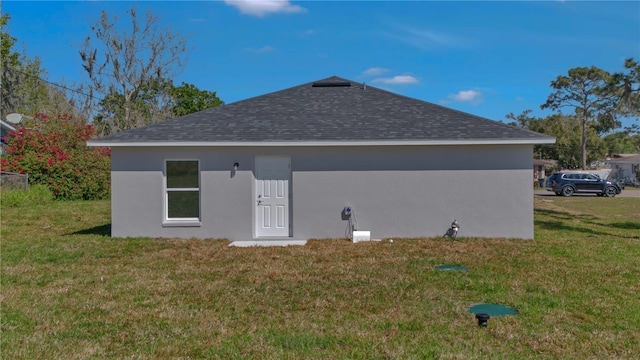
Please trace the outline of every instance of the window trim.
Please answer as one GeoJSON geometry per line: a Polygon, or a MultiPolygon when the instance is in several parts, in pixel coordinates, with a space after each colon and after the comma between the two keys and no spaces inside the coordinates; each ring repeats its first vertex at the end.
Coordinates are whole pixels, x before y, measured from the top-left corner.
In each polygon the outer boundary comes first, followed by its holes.
{"type": "Polygon", "coordinates": [[[172,159],[164,159],[163,176],[163,221],[162,223],[163,227],[197,227],[201,226],[202,209],[201,192],[201,174],[200,159],[170,158],[172,159]],[[195,161],[197,163],[198,181],[198,188],[173,188],[169,189],[167,185],[167,166],[168,162],[181,162],[179,161],[187,162],[191,162],[195,161]],[[198,217],[186,218],[169,218],[169,192],[179,192],[181,191],[198,191],[198,217]]]}

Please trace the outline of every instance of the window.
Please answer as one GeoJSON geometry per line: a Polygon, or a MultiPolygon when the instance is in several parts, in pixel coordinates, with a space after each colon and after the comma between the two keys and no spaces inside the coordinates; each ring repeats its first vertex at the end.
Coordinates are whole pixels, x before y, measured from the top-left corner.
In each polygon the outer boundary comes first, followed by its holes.
{"type": "Polygon", "coordinates": [[[200,205],[199,162],[196,160],[167,160],[165,165],[165,220],[188,221],[199,222],[200,218],[200,205]]]}

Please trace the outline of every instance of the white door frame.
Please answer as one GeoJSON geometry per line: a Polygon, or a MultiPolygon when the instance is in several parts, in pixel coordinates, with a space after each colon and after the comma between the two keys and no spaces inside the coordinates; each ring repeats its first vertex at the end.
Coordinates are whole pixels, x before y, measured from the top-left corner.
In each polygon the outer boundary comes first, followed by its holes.
{"type": "Polygon", "coordinates": [[[255,156],[255,169],[253,190],[254,222],[254,238],[275,237],[291,237],[291,160],[289,156],[255,156]]]}

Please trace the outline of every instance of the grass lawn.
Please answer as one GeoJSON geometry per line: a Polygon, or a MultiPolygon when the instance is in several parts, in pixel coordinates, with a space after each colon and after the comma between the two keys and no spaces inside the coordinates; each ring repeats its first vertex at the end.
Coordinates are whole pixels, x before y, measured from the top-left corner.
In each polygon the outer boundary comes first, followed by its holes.
{"type": "Polygon", "coordinates": [[[3,359],[165,358],[328,359],[521,358],[637,359],[640,353],[640,200],[635,198],[563,197],[535,197],[536,240],[532,241],[501,239],[459,239],[454,244],[444,239],[394,239],[395,243],[384,242],[352,244],[344,240],[310,241],[307,246],[282,248],[229,248],[224,240],[113,239],[109,237],[110,202],[57,202],[35,206],[1,209],[1,355],[3,359]],[[520,315],[490,319],[488,328],[479,328],[468,307],[485,302],[514,306],[520,315]],[[470,267],[468,272],[436,271],[434,265],[458,264],[470,267]]]}

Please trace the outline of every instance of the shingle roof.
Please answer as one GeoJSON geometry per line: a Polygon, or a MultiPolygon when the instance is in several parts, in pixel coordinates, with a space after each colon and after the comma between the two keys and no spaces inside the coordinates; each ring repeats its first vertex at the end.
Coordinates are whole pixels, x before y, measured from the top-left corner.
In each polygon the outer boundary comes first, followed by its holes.
{"type": "Polygon", "coordinates": [[[640,154],[633,154],[635,155],[624,156],[613,158],[609,160],[605,161],[608,163],[617,163],[622,164],[620,163],[635,164],[640,164],[640,154]]]}
{"type": "Polygon", "coordinates": [[[119,145],[170,144],[206,143],[223,145],[227,143],[248,143],[255,144],[317,142],[364,142],[371,143],[412,142],[519,140],[529,143],[546,143],[555,142],[552,137],[430,103],[396,94],[380,89],[334,76],[329,78],[293,87],[180,117],[167,121],[92,140],[89,145],[115,146],[119,145]]]}

